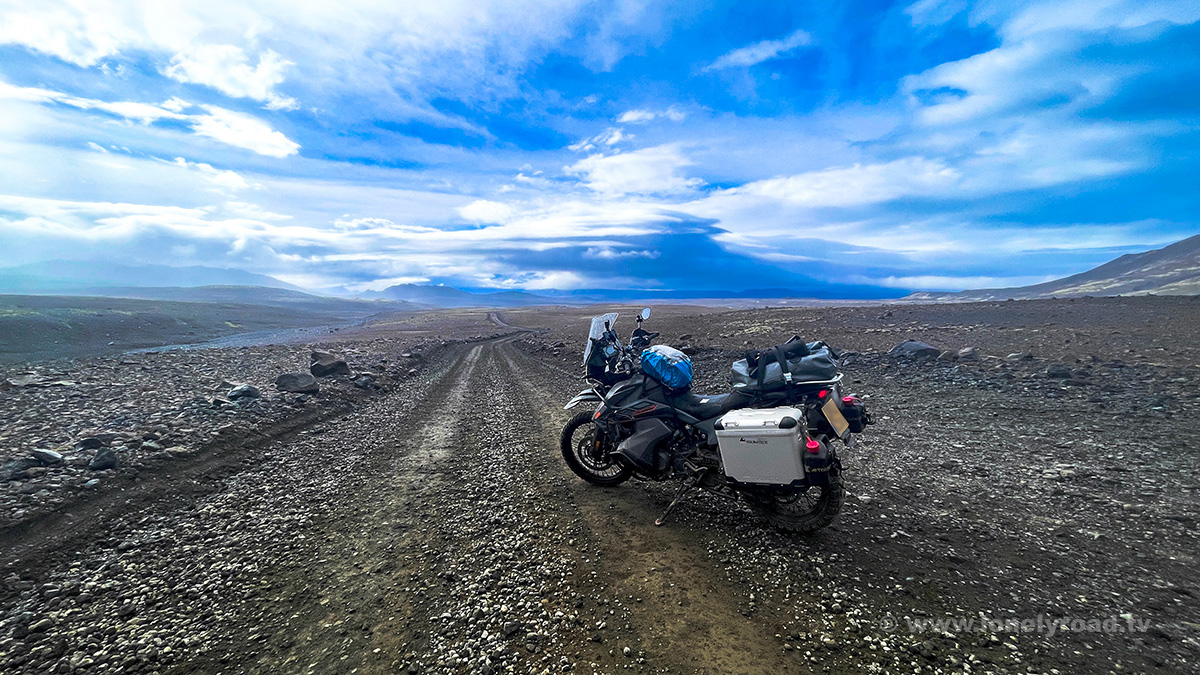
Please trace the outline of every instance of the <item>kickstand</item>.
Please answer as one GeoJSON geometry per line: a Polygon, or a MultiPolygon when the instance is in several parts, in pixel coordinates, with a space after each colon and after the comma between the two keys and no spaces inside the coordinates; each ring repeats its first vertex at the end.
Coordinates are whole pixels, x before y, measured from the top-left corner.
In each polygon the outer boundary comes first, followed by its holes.
{"type": "Polygon", "coordinates": [[[655,526],[661,526],[665,524],[668,516],[675,507],[680,503],[686,492],[698,485],[707,471],[707,468],[700,470],[690,478],[682,481],[672,501],[661,515],[655,522],[655,526]]]}

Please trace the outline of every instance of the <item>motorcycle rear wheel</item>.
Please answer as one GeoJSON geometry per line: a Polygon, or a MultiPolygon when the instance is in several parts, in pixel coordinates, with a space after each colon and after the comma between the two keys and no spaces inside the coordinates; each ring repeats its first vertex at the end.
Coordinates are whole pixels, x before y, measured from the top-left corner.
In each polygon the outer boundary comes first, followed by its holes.
{"type": "Polygon", "coordinates": [[[834,477],[828,486],[814,486],[803,492],[796,492],[768,495],[757,495],[750,500],[751,506],[773,525],[788,532],[807,534],[815,532],[831,524],[840,510],[844,499],[844,487],[840,477],[834,477]]]}
{"type": "Polygon", "coordinates": [[[569,468],[579,477],[592,484],[608,487],[619,485],[629,479],[633,470],[611,453],[611,441],[606,437],[602,436],[593,421],[593,412],[583,411],[575,416],[563,427],[560,438],[560,450],[569,468]]]}

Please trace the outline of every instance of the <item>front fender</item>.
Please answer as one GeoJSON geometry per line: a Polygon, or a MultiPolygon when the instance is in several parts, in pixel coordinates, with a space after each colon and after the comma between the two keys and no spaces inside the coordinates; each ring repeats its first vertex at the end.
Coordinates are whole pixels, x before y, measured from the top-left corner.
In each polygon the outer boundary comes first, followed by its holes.
{"type": "Polygon", "coordinates": [[[593,389],[588,389],[581,392],[565,405],[563,409],[569,409],[581,403],[588,402],[599,402],[604,399],[593,389]]]}

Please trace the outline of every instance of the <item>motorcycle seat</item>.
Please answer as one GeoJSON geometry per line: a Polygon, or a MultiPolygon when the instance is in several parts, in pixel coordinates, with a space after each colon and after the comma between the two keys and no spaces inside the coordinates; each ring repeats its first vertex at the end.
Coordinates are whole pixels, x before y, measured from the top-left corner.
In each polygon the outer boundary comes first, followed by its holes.
{"type": "Polygon", "coordinates": [[[740,392],[716,395],[699,395],[688,390],[671,397],[670,404],[679,410],[701,420],[707,420],[721,415],[731,410],[748,405],[753,400],[753,396],[740,392]]]}

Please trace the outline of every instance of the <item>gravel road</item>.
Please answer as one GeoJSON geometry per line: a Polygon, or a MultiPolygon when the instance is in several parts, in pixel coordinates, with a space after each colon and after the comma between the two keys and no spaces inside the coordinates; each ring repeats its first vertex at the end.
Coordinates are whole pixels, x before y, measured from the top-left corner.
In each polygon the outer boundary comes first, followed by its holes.
{"type": "MultiPolygon", "coordinates": [[[[916,369],[864,354],[847,374],[880,398],[881,421],[847,462],[850,498],[839,522],[816,536],[800,538],[768,529],[741,505],[702,495],[685,502],[665,528],[651,524],[671,497],[670,485],[633,483],[609,491],[588,486],[568,473],[555,448],[563,403],[580,388],[571,351],[543,332],[452,343],[425,362],[421,373],[383,392],[234,444],[215,445],[192,469],[164,473],[45,523],[46,531],[9,531],[0,562],[0,660],[10,672],[392,673],[396,672],[955,673],[1188,672],[1200,654],[1196,638],[1196,461],[1186,447],[1130,487],[1124,468],[1163,456],[1176,434],[1150,431],[1136,457],[1104,445],[1116,425],[1157,421],[1159,411],[1122,409],[1124,417],[1080,419],[1091,395],[1070,390],[1050,406],[1015,406],[1030,394],[986,385],[987,377],[947,365],[916,369]],[[921,623],[946,617],[978,621],[1082,619],[1076,630],[986,630],[921,623]],[[1052,462],[1021,463],[1012,455],[1037,442],[1054,450],[1052,462]],[[1089,629],[1092,619],[1118,621],[1125,631],[1089,629]],[[974,395],[928,402],[935,394],[961,391],[974,395]],[[1054,421],[1070,420],[1068,433],[1051,433],[1054,421]]],[[[696,356],[699,364],[725,360],[723,353],[696,356]]],[[[522,322],[506,313],[492,323],[522,322]]]]}

